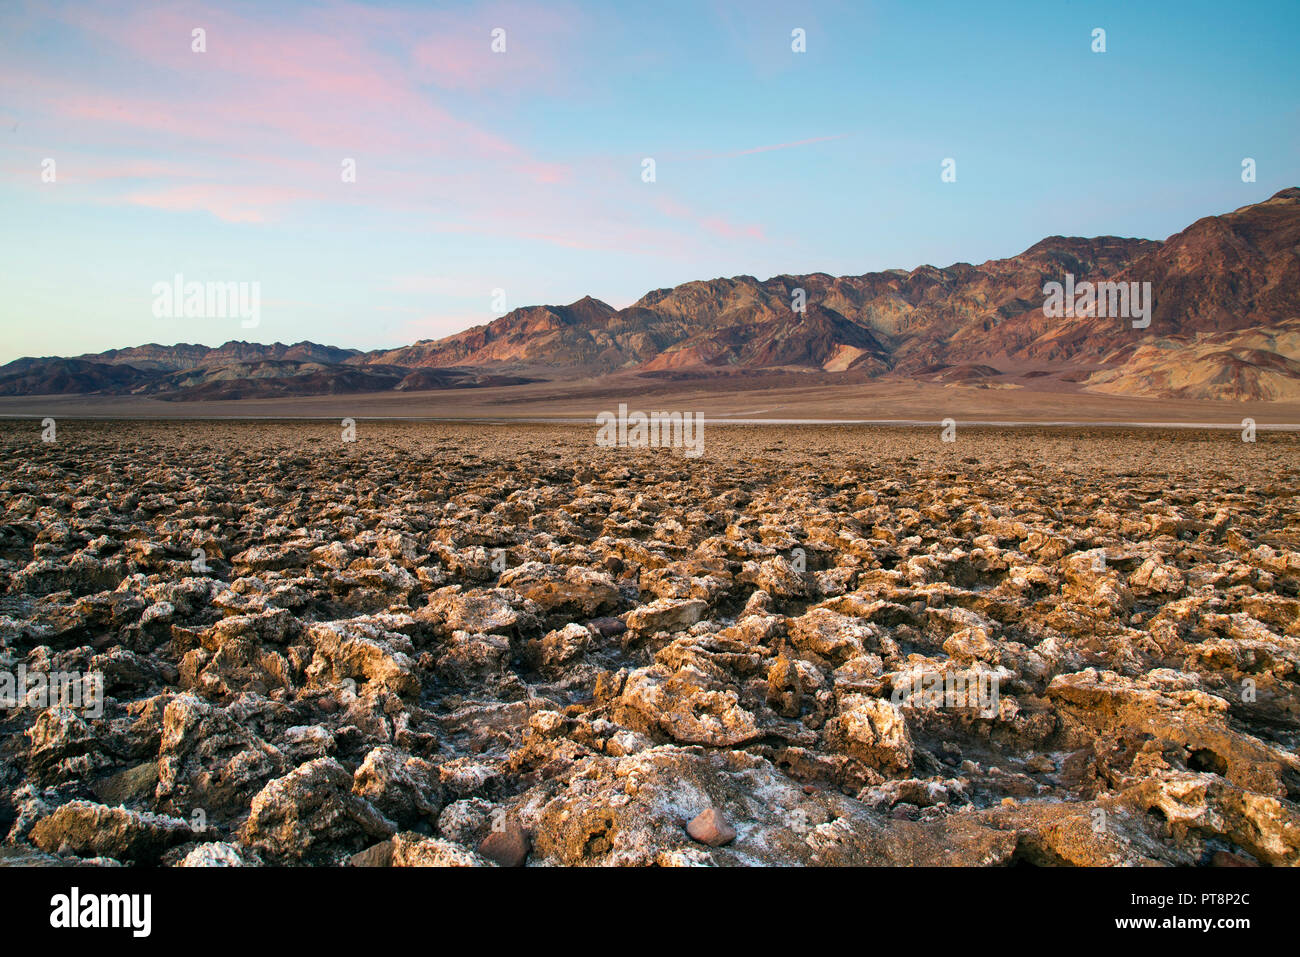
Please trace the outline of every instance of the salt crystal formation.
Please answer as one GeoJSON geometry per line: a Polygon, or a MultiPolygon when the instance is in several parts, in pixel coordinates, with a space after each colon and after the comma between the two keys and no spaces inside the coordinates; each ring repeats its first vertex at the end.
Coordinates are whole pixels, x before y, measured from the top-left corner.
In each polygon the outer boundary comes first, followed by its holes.
{"type": "Polygon", "coordinates": [[[0,426],[0,673],[97,675],[103,698],[77,708],[34,691],[0,711],[0,862],[84,861],[208,867],[298,863],[409,866],[551,864],[1294,864],[1300,861],[1300,517],[1296,435],[1264,432],[1250,445],[1235,432],[962,428],[949,444],[933,429],[711,426],[706,454],[596,447],[591,427],[358,423],[356,442],[342,443],[332,423],[59,423],[57,442],[43,443],[30,422],[0,426]]]}

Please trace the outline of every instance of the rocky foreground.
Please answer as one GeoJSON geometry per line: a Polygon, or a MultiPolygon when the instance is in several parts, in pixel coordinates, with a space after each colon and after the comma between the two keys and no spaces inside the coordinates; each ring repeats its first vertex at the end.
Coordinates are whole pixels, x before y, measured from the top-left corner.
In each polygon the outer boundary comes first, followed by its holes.
{"type": "Polygon", "coordinates": [[[0,673],[27,688],[0,713],[0,862],[195,865],[316,864],[1062,864],[1283,865],[1300,863],[1300,441],[1295,434],[1179,431],[960,429],[951,444],[936,429],[710,427],[705,454],[595,447],[594,428],[358,423],[356,442],[342,443],[337,423],[61,423],[51,444],[34,422],[0,424],[0,673]],[[33,675],[80,675],[103,694],[75,708],[44,693],[33,675]]]}

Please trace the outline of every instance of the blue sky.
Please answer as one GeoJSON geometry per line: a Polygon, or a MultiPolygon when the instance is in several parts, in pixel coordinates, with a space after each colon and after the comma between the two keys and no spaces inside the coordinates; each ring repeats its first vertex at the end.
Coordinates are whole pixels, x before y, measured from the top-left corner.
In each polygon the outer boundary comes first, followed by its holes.
{"type": "Polygon", "coordinates": [[[825,271],[836,275],[1012,256],[1049,234],[1166,237],[1198,218],[1258,201],[1300,181],[1300,3],[1173,3],[361,3],[6,3],[0,6],[0,362],[24,355],[73,354],[147,342],[314,341],[367,349],[441,336],[493,319],[493,290],[504,289],[506,306],[569,302],[589,293],[621,308],[649,290],[698,278],[825,271]],[[180,273],[188,280],[260,282],[263,318],[254,330],[231,318],[156,318],[151,287],[180,273]],[[1242,158],[1257,160],[1257,183],[1241,182],[1242,158]],[[956,160],[957,182],[941,182],[941,161],[956,160]],[[491,52],[492,29],[505,29],[506,52],[491,52]],[[806,53],[791,51],[792,29],[806,31],[806,53]],[[1106,53],[1091,51],[1095,27],[1106,30],[1106,53]],[[655,183],[642,181],[643,158],[655,159],[655,183]],[[341,164],[356,160],[356,182],[342,182],[341,164]],[[204,29],[205,51],[193,51],[192,29],[204,29]],[[44,160],[55,160],[55,182],[42,182],[44,160]]]}

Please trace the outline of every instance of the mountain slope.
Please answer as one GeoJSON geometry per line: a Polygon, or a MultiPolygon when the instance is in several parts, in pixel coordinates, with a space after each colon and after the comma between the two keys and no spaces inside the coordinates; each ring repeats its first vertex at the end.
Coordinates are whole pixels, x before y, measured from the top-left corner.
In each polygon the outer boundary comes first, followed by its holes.
{"type": "Polygon", "coordinates": [[[78,394],[106,392],[116,394],[131,392],[142,384],[151,380],[152,376],[131,367],[117,366],[78,359],[51,358],[43,359],[19,359],[0,368],[0,395],[14,396],[23,395],[78,394]]]}
{"type": "Polygon", "coordinates": [[[360,350],[339,348],[305,341],[289,345],[277,342],[270,344],[230,341],[216,348],[184,343],[168,346],[151,343],[141,346],[78,356],[83,360],[114,365],[128,365],[140,370],[175,371],[236,362],[253,362],[269,360],[281,360],[323,363],[341,363],[354,356],[361,354],[360,350]]]}
{"type": "Polygon", "coordinates": [[[21,359],[0,368],[0,395],[70,392],[140,393],[175,399],[322,394],[341,392],[459,388],[598,376],[628,370],[651,376],[757,375],[766,370],[922,378],[929,381],[1189,398],[1270,400],[1300,395],[1296,323],[1300,315],[1300,188],[1289,188],[1263,202],[1199,220],[1163,242],[1115,237],[1049,237],[1006,259],[836,277],[822,273],[757,280],[753,275],[695,281],[650,292],[622,311],[589,296],[568,305],[528,306],[456,335],[368,353],[307,342],[290,345],[229,342],[219,347],[148,345],[67,359],[21,359]],[[1149,328],[1134,328],[1130,318],[1084,314],[1062,318],[1044,315],[1044,285],[1067,278],[1082,282],[1150,283],[1154,301],[1149,328]]]}
{"type": "Polygon", "coordinates": [[[1107,368],[1090,375],[1085,384],[1092,391],[1121,395],[1270,401],[1300,398],[1300,318],[1274,326],[1259,326],[1252,329],[1157,338],[1107,357],[1107,368]]]}

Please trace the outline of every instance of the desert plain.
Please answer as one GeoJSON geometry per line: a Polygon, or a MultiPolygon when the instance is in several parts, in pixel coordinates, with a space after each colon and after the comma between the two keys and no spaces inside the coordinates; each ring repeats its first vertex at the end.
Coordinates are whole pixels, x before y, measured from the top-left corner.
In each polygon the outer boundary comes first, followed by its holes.
{"type": "MultiPolygon", "coordinates": [[[[594,424],[398,422],[356,416],[354,442],[331,420],[79,420],[73,399],[60,399],[54,442],[33,419],[0,420],[0,673],[93,676],[95,707],[70,707],[34,691],[0,711],[0,863],[212,865],[1293,865],[1300,859],[1300,434],[1265,427],[1243,442],[1243,404],[1176,415],[1152,406],[1151,421],[1222,422],[1222,429],[963,425],[967,418],[1001,419],[996,391],[984,415],[967,401],[950,443],[937,427],[707,423],[704,453],[596,446],[594,424]]],[[[1064,396],[1025,417],[1078,418],[1064,396]]],[[[749,394],[718,410],[740,416],[767,407],[749,394]]],[[[329,416],[355,398],[330,397],[329,416]]],[[[1274,404],[1273,421],[1300,421],[1274,404]]]]}
{"type": "Polygon", "coordinates": [[[1250,417],[1262,428],[1300,428],[1300,400],[1228,400],[1114,395],[1081,389],[1077,384],[1006,375],[991,384],[935,383],[899,377],[858,378],[845,374],[784,370],[726,377],[713,374],[663,379],[628,373],[496,387],[179,401],[143,395],[78,394],[0,397],[0,418],[85,417],[89,418],[224,419],[426,419],[448,421],[472,419],[502,423],[559,420],[583,426],[623,402],[649,412],[657,409],[690,410],[709,420],[766,423],[932,424],[951,417],[959,423],[1192,424],[1241,430],[1242,420],[1250,417]]]}

